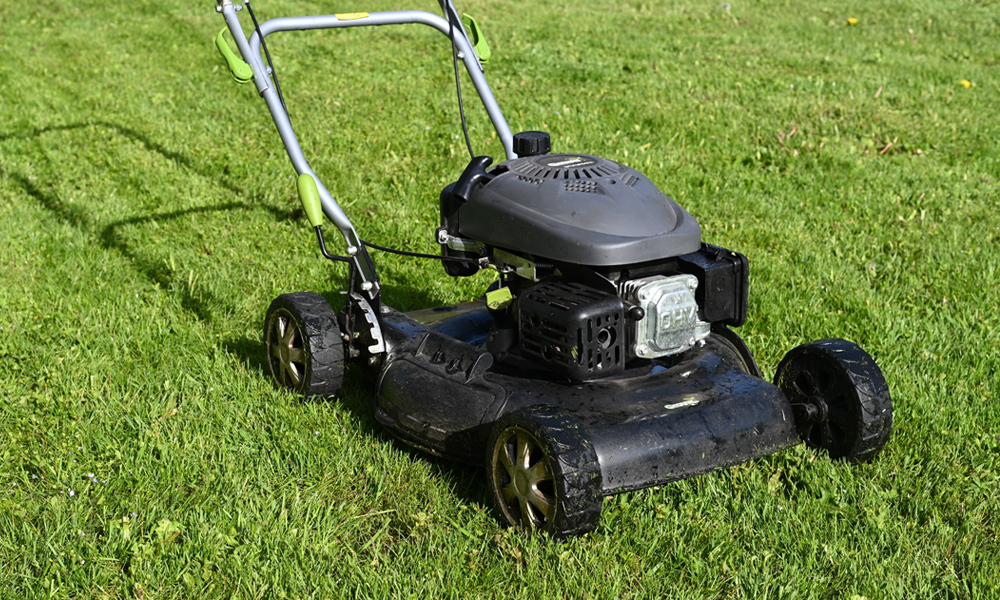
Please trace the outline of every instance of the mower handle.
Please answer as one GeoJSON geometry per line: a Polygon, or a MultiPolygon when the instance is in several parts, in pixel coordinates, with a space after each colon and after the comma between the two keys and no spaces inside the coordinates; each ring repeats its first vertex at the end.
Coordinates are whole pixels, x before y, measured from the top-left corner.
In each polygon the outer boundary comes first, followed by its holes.
{"type": "MultiPolygon", "coordinates": [[[[423,11],[395,11],[368,13],[348,13],[320,16],[288,17],[272,19],[259,24],[259,36],[256,30],[247,40],[236,12],[241,6],[234,4],[234,0],[219,0],[218,11],[222,13],[239,52],[252,71],[254,84],[267,105],[290,160],[297,173],[311,175],[315,181],[324,213],[339,229],[346,241],[347,250],[358,270],[362,286],[374,301],[379,291],[378,278],[373,266],[367,258],[363,243],[346,215],[308,163],[295,134],[284,105],[260,59],[261,39],[272,33],[284,31],[404,24],[421,24],[429,26],[448,36],[452,29],[445,18],[423,11]]],[[[504,148],[507,159],[516,158],[511,131],[484,76],[475,51],[464,28],[460,23],[454,29],[454,43],[504,148]]]]}
{"type": "MultiPolygon", "coordinates": [[[[408,24],[421,24],[429,26],[448,36],[450,29],[448,21],[437,15],[423,11],[389,11],[370,13],[353,13],[318,16],[275,18],[260,24],[260,33],[264,37],[277,32],[286,31],[408,24]]],[[[513,148],[512,133],[486,80],[476,51],[461,23],[455,26],[455,39],[459,54],[501,141],[508,159],[516,158],[513,148]]],[[[250,36],[249,45],[255,56],[260,56],[261,40],[256,31],[250,36]]]]}

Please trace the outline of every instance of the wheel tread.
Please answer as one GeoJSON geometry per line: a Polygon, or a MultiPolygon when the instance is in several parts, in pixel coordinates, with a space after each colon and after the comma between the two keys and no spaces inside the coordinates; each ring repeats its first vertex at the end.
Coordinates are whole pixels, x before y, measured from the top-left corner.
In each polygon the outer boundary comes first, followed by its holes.
{"type": "MultiPolygon", "coordinates": [[[[600,519],[602,499],[602,480],[597,456],[592,444],[579,422],[575,418],[547,407],[535,407],[510,413],[501,418],[496,425],[488,447],[491,455],[496,441],[504,430],[514,425],[527,429],[547,444],[550,458],[558,465],[553,474],[559,500],[556,515],[545,530],[558,539],[581,535],[595,529],[600,519]]],[[[495,503],[500,501],[494,489],[493,495],[495,503]]],[[[491,471],[493,467],[488,457],[487,466],[491,471]]]]}
{"type": "Polygon", "coordinates": [[[296,390],[306,397],[333,397],[338,393],[342,384],[345,360],[345,349],[336,315],[324,297],[314,292],[296,292],[279,296],[272,301],[265,320],[265,346],[269,343],[269,330],[273,314],[280,309],[288,311],[301,327],[304,342],[303,346],[306,356],[306,368],[301,385],[296,390]]]}
{"type": "Polygon", "coordinates": [[[886,444],[891,434],[893,415],[891,398],[888,386],[881,371],[871,356],[856,344],[842,339],[831,338],[801,345],[789,352],[779,365],[775,377],[775,383],[788,395],[789,386],[784,380],[785,370],[792,369],[795,362],[809,356],[834,361],[853,389],[858,412],[858,430],[852,446],[841,455],[830,454],[835,458],[841,458],[856,463],[870,461],[886,444]]]}

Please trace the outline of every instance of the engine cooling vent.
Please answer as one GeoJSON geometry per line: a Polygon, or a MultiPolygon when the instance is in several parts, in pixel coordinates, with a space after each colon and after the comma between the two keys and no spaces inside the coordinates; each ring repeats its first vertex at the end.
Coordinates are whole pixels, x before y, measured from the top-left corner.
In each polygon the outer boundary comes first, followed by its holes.
{"type": "Polygon", "coordinates": [[[616,162],[601,158],[587,155],[565,154],[550,154],[516,159],[509,162],[509,170],[527,178],[546,180],[550,179],[575,180],[588,180],[615,177],[627,168],[616,162]]]}
{"type": "Polygon", "coordinates": [[[587,193],[599,193],[599,187],[596,181],[589,181],[572,180],[564,182],[564,191],[587,193]]]}
{"type": "Polygon", "coordinates": [[[539,360],[555,371],[577,381],[598,378],[620,373],[624,370],[626,334],[623,303],[617,296],[601,292],[579,284],[563,282],[550,282],[540,284],[526,291],[519,299],[520,351],[527,357],[539,360]]]}

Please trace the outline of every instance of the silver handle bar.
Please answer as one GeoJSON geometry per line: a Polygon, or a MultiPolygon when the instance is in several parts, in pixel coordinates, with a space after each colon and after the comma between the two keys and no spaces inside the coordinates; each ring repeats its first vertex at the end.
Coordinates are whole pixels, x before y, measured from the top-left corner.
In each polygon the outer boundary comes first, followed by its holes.
{"type": "MultiPolygon", "coordinates": [[[[260,58],[261,39],[255,30],[248,41],[244,35],[232,0],[221,0],[221,10],[231,34],[244,60],[250,65],[258,92],[265,101],[293,166],[298,174],[307,173],[313,176],[317,184],[324,213],[340,230],[347,244],[347,253],[354,257],[361,248],[361,241],[349,219],[306,160],[283,105],[260,58]]],[[[390,11],[370,13],[276,18],[260,24],[260,32],[265,37],[275,32],[286,31],[403,24],[423,24],[434,28],[448,36],[450,24],[444,18],[424,11],[390,11]]],[[[456,26],[454,38],[462,60],[503,146],[507,159],[516,158],[511,131],[483,74],[474,50],[463,29],[456,26]]],[[[356,260],[362,282],[370,286],[378,286],[377,276],[365,260],[356,260]]]]}

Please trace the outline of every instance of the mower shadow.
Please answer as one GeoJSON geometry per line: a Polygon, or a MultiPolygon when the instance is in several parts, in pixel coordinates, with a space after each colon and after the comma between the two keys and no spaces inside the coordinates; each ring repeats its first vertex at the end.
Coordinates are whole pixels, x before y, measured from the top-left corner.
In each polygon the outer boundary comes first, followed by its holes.
{"type": "MultiPolygon", "coordinates": [[[[128,240],[122,233],[126,228],[151,224],[162,224],[192,215],[234,211],[269,213],[275,222],[301,221],[305,216],[300,206],[281,207],[270,204],[259,194],[240,186],[236,180],[225,173],[221,173],[183,153],[166,147],[141,131],[108,121],[87,121],[56,126],[43,127],[15,133],[0,133],[0,142],[12,139],[31,140],[49,133],[85,131],[94,128],[108,130],[172,162],[180,169],[202,178],[210,179],[229,193],[235,200],[217,204],[135,216],[104,224],[84,207],[72,203],[26,175],[15,170],[0,169],[0,173],[20,187],[58,220],[88,235],[106,250],[112,250],[127,258],[129,263],[138,273],[161,287],[169,287],[172,274],[162,261],[143,253],[135,241],[128,240]]],[[[384,287],[384,301],[398,310],[405,311],[441,305],[441,301],[420,288],[397,282],[406,275],[395,276],[393,266],[379,261],[376,253],[375,259],[387,283],[384,287]]],[[[212,294],[203,288],[196,297],[190,290],[177,289],[182,307],[204,322],[211,322],[225,304],[225,299],[212,294]]],[[[346,269],[335,269],[328,285],[341,285],[347,278],[346,269]]],[[[343,303],[336,290],[323,294],[335,309],[340,309],[343,303]]]]}
{"type": "MultiPolygon", "coordinates": [[[[170,288],[172,274],[162,261],[148,255],[122,232],[130,227],[162,223],[196,214],[232,211],[266,211],[277,222],[301,220],[303,216],[300,206],[286,209],[268,204],[262,197],[238,186],[225,173],[221,176],[184,153],[169,149],[138,130],[107,121],[88,121],[57,126],[38,128],[16,133],[0,133],[0,142],[10,139],[33,139],[50,132],[83,131],[91,127],[109,130],[172,162],[180,169],[214,181],[238,199],[218,204],[136,216],[105,224],[82,206],[73,204],[50,189],[42,182],[37,183],[26,174],[7,168],[0,168],[0,174],[22,189],[58,221],[78,230],[103,248],[128,259],[127,263],[139,274],[161,287],[170,288]]],[[[361,369],[351,367],[346,373],[344,389],[338,402],[349,409],[361,430],[377,439],[394,444],[416,460],[425,461],[454,483],[454,492],[467,502],[485,505],[487,498],[480,471],[473,467],[457,464],[422,453],[396,440],[378,424],[374,416],[373,387],[361,369]]],[[[212,323],[221,312],[227,312],[227,301],[202,288],[196,296],[186,289],[175,287],[182,307],[202,322],[212,323]]],[[[420,288],[393,282],[385,285],[385,303],[404,311],[440,305],[443,301],[420,288]]],[[[221,347],[243,361],[250,370],[270,379],[264,347],[259,338],[241,336],[223,342],[221,347]]],[[[339,292],[341,282],[346,281],[346,270],[332,272],[327,284],[338,286],[335,291],[323,293],[337,311],[344,305],[339,292]]],[[[388,281],[396,279],[389,268],[386,272],[388,281]]]]}
{"type": "MultiPolygon", "coordinates": [[[[154,223],[159,224],[196,214],[233,211],[264,211],[270,213],[276,222],[299,220],[303,215],[302,209],[296,206],[289,210],[270,205],[261,197],[232,183],[228,177],[221,177],[184,154],[165,147],[141,132],[115,123],[104,121],[90,121],[78,123],[39,128],[19,133],[0,134],[0,142],[10,139],[34,139],[47,133],[81,131],[91,128],[107,129],[172,162],[180,168],[201,177],[210,179],[241,200],[132,217],[102,225],[86,208],[72,203],[26,175],[14,170],[0,168],[0,173],[21,188],[58,221],[74,228],[88,236],[104,249],[113,251],[126,258],[133,269],[160,287],[169,288],[172,274],[163,263],[145,254],[120,232],[130,226],[154,223]]],[[[204,322],[213,322],[213,314],[226,303],[214,295],[203,289],[197,297],[188,290],[177,289],[182,307],[204,322]]]]}

